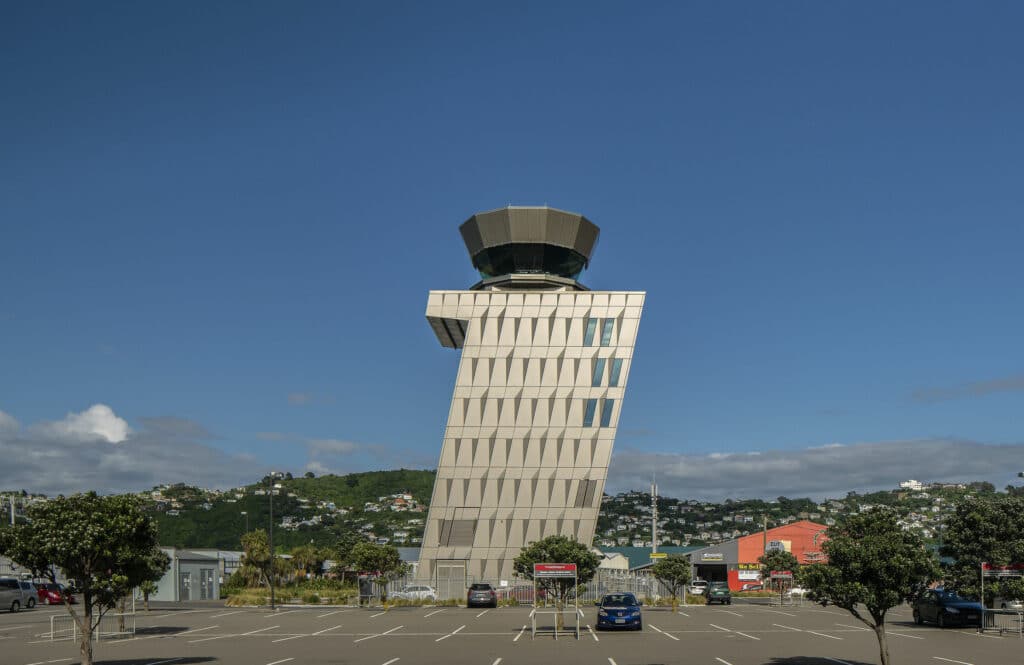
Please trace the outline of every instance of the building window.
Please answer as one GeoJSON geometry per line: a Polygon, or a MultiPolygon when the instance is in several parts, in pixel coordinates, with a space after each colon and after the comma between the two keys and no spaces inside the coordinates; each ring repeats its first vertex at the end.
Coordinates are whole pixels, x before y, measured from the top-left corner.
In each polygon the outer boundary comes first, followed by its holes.
{"type": "Polygon", "coordinates": [[[614,399],[605,399],[603,402],[600,423],[600,427],[609,427],[611,422],[612,413],[614,406],[614,399]]]}
{"type": "Polygon", "coordinates": [[[592,377],[592,387],[597,387],[601,385],[603,380],[606,363],[606,359],[602,358],[595,359],[593,376],[592,377]]]}
{"type": "Polygon", "coordinates": [[[591,427],[593,424],[597,403],[597,399],[588,399],[586,402],[583,424],[584,427],[591,427]]]}
{"type": "Polygon", "coordinates": [[[623,360],[621,359],[614,359],[612,363],[610,379],[609,385],[613,387],[618,386],[620,378],[623,360]]]}
{"type": "Polygon", "coordinates": [[[613,327],[614,323],[614,319],[603,319],[602,332],[600,345],[605,347],[610,346],[611,342],[613,327]]]}
{"type": "Polygon", "coordinates": [[[583,345],[585,346],[593,346],[597,323],[597,319],[589,318],[586,321],[586,326],[583,345]]]}

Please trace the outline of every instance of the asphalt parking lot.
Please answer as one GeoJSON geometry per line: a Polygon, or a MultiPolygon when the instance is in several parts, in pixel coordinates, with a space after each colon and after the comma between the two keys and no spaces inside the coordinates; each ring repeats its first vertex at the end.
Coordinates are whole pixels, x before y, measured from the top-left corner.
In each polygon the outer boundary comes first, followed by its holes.
{"type": "MultiPolygon", "coordinates": [[[[150,613],[139,613],[135,638],[98,642],[95,647],[95,661],[112,665],[188,665],[206,663],[233,665],[310,665],[323,664],[404,665],[416,663],[491,665],[537,664],[642,665],[677,663],[719,665],[865,665],[879,663],[875,636],[844,611],[814,606],[780,607],[737,602],[725,607],[688,606],[673,614],[669,609],[645,608],[643,632],[593,632],[595,608],[586,607],[582,639],[546,635],[531,639],[528,607],[485,609],[427,607],[382,609],[341,607],[261,609],[170,605],[154,606],[150,613]]],[[[908,606],[890,612],[889,636],[890,652],[897,665],[1010,665],[1024,662],[1024,641],[1012,636],[981,635],[975,629],[944,629],[913,625],[908,606]]],[[[0,612],[0,662],[4,665],[73,665],[78,662],[77,643],[46,640],[51,615],[67,614],[63,608],[39,608],[15,614],[0,612]]]]}

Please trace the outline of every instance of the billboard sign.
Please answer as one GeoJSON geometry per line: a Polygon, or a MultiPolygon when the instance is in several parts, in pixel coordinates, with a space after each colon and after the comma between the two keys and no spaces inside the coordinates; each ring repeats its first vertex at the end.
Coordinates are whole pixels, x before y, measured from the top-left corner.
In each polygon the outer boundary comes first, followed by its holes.
{"type": "Polygon", "coordinates": [[[534,575],[535,579],[542,578],[575,578],[577,574],[577,567],[575,563],[549,563],[547,564],[534,564],[534,575]]]}

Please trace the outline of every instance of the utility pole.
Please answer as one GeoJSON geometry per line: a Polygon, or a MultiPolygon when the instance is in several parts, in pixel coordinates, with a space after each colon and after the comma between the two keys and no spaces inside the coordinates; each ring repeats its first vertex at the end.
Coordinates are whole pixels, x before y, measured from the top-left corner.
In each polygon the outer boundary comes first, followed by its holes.
{"type": "Polygon", "coordinates": [[[652,504],[652,522],[651,526],[652,536],[652,553],[658,553],[657,523],[658,518],[657,501],[657,485],[653,481],[651,486],[652,504]]]}
{"type": "Polygon", "coordinates": [[[269,537],[270,573],[269,577],[270,587],[270,600],[271,610],[275,611],[275,602],[274,579],[276,572],[276,559],[273,541],[273,528],[274,524],[273,509],[273,499],[275,480],[277,472],[271,472],[270,476],[269,501],[270,518],[269,523],[269,537]]]}

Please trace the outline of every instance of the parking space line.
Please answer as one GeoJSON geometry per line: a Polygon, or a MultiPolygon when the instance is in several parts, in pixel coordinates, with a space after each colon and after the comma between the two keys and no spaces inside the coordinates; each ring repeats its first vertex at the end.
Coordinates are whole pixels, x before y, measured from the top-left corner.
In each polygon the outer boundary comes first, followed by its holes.
{"type": "Polygon", "coordinates": [[[914,639],[922,640],[926,638],[918,636],[911,635],[903,633],[891,631],[886,631],[886,635],[892,635],[909,638],[914,639]]]}
{"type": "Polygon", "coordinates": [[[307,635],[301,634],[297,634],[299,635],[295,635],[288,637],[272,640],[272,643],[274,643],[286,641],[299,638],[301,637],[305,637],[307,635]]]}
{"type": "Polygon", "coordinates": [[[586,627],[592,636],[594,640],[599,642],[599,639],[596,634],[593,630],[589,623],[586,627]]]}
{"type": "Polygon", "coordinates": [[[749,638],[756,641],[760,641],[761,638],[756,637],[739,631],[732,631],[739,635],[749,638]]]}
{"type": "Polygon", "coordinates": [[[243,612],[242,610],[237,610],[239,611],[233,611],[220,614],[211,616],[211,618],[218,618],[222,617],[229,616],[243,612]]]}
{"type": "Polygon", "coordinates": [[[269,663],[266,665],[280,665],[280,664],[294,660],[294,657],[284,659],[280,660],[269,663]]]}
{"type": "Polygon", "coordinates": [[[424,618],[427,618],[437,614],[445,611],[444,607],[441,609],[435,610],[430,612],[425,615],[424,614],[424,618]]]}
{"type": "Polygon", "coordinates": [[[354,643],[356,643],[390,634],[391,633],[404,627],[400,625],[382,633],[374,634],[367,636],[354,640],[354,643]]]}
{"type": "Polygon", "coordinates": [[[836,623],[835,625],[843,627],[857,630],[862,631],[869,631],[869,629],[863,626],[854,626],[840,623],[836,623]]]}
{"type": "Polygon", "coordinates": [[[337,610],[335,611],[330,612],[320,615],[319,615],[315,618],[324,618],[340,613],[350,611],[348,610],[337,610]]]}
{"type": "Polygon", "coordinates": [[[220,626],[215,625],[189,630],[177,634],[176,636],[180,636],[192,633],[200,632],[213,629],[220,626]]]}
{"type": "Polygon", "coordinates": [[[503,658],[499,657],[491,664],[494,665],[499,665],[503,658]]]}
{"type": "Polygon", "coordinates": [[[401,658],[397,657],[389,660],[382,664],[385,665],[391,665],[396,662],[400,660],[400,659],[401,658]]]}
{"type": "Polygon", "coordinates": [[[329,631],[342,627],[343,626],[339,624],[339,625],[334,626],[312,633],[312,635],[317,636],[315,635],[320,635],[329,631]]]}
{"type": "Polygon", "coordinates": [[[732,665],[732,664],[725,660],[717,657],[715,657],[715,659],[724,665],[732,665]]]}
{"type": "Polygon", "coordinates": [[[933,658],[939,660],[954,663],[961,665],[971,665],[973,664],[962,661],[945,658],[941,657],[933,656],[933,658]]]}
{"type": "Polygon", "coordinates": [[[728,632],[732,632],[731,630],[717,625],[715,624],[708,624],[711,626],[721,631],[728,632]]]}
{"type": "Polygon", "coordinates": [[[282,616],[293,613],[297,613],[302,610],[292,610],[290,611],[286,611],[282,612],[278,611],[267,615],[263,618],[277,617],[282,616]]]}
{"type": "Polygon", "coordinates": [[[370,616],[370,618],[375,618],[383,615],[387,613],[387,610],[384,611],[370,616]]]}
{"type": "Polygon", "coordinates": [[[680,638],[679,638],[664,631],[658,627],[652,624],[649,624],[653,629],[662,634],[678,642],[680,638]]]}
{"type": "Polygon", "coordinates": [[[773,610],[765,608],[760,608],[767,612],[778,613],[776,614],[781,614],[792,617],[796,617],[798,615],[790,613],[777,610],[773,610]]]}
{"type": "Polygon", "coordinates": [[[837,640],[842,640],[843,638],[836,636],[832,636],[830,635],[809,630],[805,630],[805,632],[827,638],[837,640]]]}
{"type": "Polygon", "coordinates": [[[517,641],[521,638],[525,631],[527,627],[526,625],[523,625],[521,629],[514,639],[513,638],[513,642],[517,641]]]}
{"type": "Polygon", "coordinates": [[[612,665],[617,665],[616,661],[615,661],[610,657],[608,657],[609,664],[612,665]]]}
{"type": "MultiPolygon", "coordinates": [[[[188,641],[188,644],[193,644],[208,641],[212,641],[225,638],[237,636],[233,634],[225,634],[216,636],[203,638],[196,640],[192,640],[188,641]]],[[[151,639],[149,638],[140,638],[143,639],[151,639]]],[[[125,642],[119,642],[122,643],[128,643],[127,641],[125,642]]]]}
{"type": "Polygon", "coordinates": [[[690,616],[690,615],[680,610],[676,612],[678,613],[689,618],[690,616]]]}
{"type": "Polygon", "coordinates": [[[267,627],[251,631],[246,633],[243,633],[240,635],[245,636],[254,634],[271,630],[281,626],[275,625],[276,626],[267,627]]]}
{"type": "Polygon", "coordinates": [[[489,612],[489,609],[486,609],[476,615],[476,618],[479,618],[489,612]]]}
{"type": "Polygon", "coordinates": [[[732,611],[726,610],[721,610],[721,612],[729,613],[738,617],[742,617],[743,615],[732,611]]]}
{"type": "Polygon", "coordinates": [[[439,642],[452,636],[463,630],[467,626],[463,625],[458,628],[452,632],[441,637],[435,640],[435,642],[439,642]]]}
{"type": "Polygon", "coordinates": [[[801,629],[793,627],[775,623],[771,624],[773,625],[782,628],[797,632],[803,632],[801,629]]]}
{"type": "Polygon", "coordinates": [[[34,663],[27,664],[30,665],[41,665],[60,662],[72,660],[72,658],[61,658],[63,659],[58,659],[46,661],[41,661],[34,663]]]}

